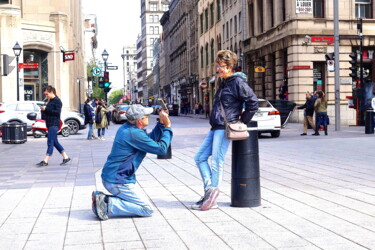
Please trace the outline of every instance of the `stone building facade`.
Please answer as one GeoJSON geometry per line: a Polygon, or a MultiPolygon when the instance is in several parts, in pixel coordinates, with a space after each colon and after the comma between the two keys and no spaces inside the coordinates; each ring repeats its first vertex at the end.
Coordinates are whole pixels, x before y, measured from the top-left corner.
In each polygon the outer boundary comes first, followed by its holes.
{"type": "MultiPolygon", "coordinates": [[[[83,23],[81,11],[81,1],[57,0],[39,0],[37,5],[34,1],[27,1],[16,0],[12,1],[1,1],[0,8],[0,37],[1,41],[0,50],[0,54],[6,54],[10,56],[15,56],[12,49],[17,41],[22,48],[22,52],[19,58],[20,63],[38,63],[38,68],[26,68],[20,69],[19,76],[19,84],[20,100],[43,100],[44,98],[42,91],[45,86],[52,85],[56,87],[58,96],[62,99],[64,109],[68,109],[79,110],[79,103],[83,101],[85,97],[85,87],[88,84],[83,84],[86,80],[86,66],[84,54],[83,23]],[[62,51],[74,54],[74,60],[70,61],[63,61],[63,55],[62,51]]],[[[0,101],[16,101],[17,85],[16,68],[9,75],[0,77],[0,101]]],[[[16,66],[15,59],[10,65],[16,66]]]]}

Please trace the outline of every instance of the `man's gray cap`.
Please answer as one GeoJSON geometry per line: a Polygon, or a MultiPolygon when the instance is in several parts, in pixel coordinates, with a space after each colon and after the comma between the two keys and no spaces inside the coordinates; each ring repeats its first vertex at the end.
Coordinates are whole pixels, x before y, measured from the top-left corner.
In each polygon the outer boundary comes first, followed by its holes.
{"type": "Polygon", "coordinates": [[[148,107],[147,108],[139,104],[132,104],[134,105],[130,105],[126,112],[126,116],[128,120],[140,120],[144,115],[148,115],[152,113],[154,108],[148,107]]]}

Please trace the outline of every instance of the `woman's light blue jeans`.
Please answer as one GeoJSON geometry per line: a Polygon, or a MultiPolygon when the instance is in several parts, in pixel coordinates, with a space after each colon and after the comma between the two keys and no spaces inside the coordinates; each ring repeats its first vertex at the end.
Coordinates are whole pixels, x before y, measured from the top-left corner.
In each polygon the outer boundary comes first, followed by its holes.
{"type": "Polygon", "coordinates": [[[200,171],[201,176],[204,184],[204,191],[211,187],[219,187],[221,183],[222,179],[224,162],[225,156],[228,150],[231,141],[227,139],[225,135],[225,129],[219,130],[213,130],[209,131],[209,132],[195,156],[195,161],[200,171]],[[211,167],[208,163],[208,159],[211,155],[211,167]]]}
{"type": "Polygon", "coordinates": [[[133,183],[125,184],[116,184],[108,182],[102,180],[104,186],[110,193],[114,195],[109,197],[109,215],[120,216],[138,216],[147,217],[152,215],[154,210],[152,205],[142,191],[139,186],[133,183]]]}

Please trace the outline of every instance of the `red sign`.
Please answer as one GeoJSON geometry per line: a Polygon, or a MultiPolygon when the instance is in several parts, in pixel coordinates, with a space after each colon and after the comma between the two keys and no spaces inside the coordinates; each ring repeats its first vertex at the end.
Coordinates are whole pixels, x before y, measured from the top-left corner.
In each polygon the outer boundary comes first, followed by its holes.
{"type": "Polygon", "coordinates": [[[298,70],[304,69],[308,69],[312,68],[308,65],[296,65],[294,66],[290,66],[289,65],[288,70],[298,70]]]}
{"type": "Polygon", "coordinates": [[[66,62],[64,61],[69,61],[74,60],[74,52],[70,52],[68,53],[64,53],[63,56],[63,61],[66,62]]]}
{"type": "Polygon", "coordinates": [[[21,68],[28,69],[37,69],[38,67],[38,63],[19,63],[19,69],[23,69],[21,68]]]}
{"type": "Polygon", "coordinates": [[[311,42],[320,43],[334,43],[334,37],[328,36],[314,36],[312,37],[311,38],[311,42]]]}

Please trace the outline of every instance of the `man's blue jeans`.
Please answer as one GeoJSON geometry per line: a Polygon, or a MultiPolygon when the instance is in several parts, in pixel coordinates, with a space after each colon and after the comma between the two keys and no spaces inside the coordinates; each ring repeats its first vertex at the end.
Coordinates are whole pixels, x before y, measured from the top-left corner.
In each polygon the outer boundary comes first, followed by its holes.
{"type": "Polygon", "coordinates": [[[108,182],[102,180],[104,187],[115,196],[110,196],[109,201],[109,215],[120,216],[143,216],[141,217],[151,216],[153,213],[153,207],[138,185],[132,183],[126,184],[116,184],[108,182]]]}
{"type": "Polygon", "coordinates": [[[228,150],[231,141],[227,139],[225,135],[225,130],[221,130],[213,130],[209,131],[209,132],[195,156],[195,161],[200,171],[201,176],[204,184],[204,190],[206,190],[210,187],[219,187],[221,183],[222,179],[224,162],[225,156],[228,150]],[[208,159],[211,155],[211,167],[208,163],[208,159]]]}
{"type": "Polygon", "coordinates": [[[56,126],[51,126],[53,127],[48,127],[48,133],[47,138],[48,136],[47,145],[48,146],[46,155],[48,156],[52,156],[54,146],[57,150],[58,150],[60,154],[64,152],[64,149],[58,141],[57,137],[58,127],[56,126]]]}

